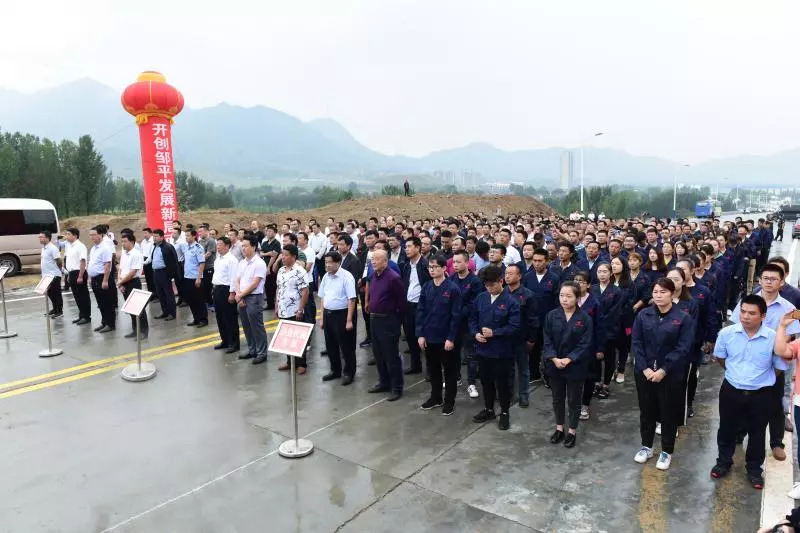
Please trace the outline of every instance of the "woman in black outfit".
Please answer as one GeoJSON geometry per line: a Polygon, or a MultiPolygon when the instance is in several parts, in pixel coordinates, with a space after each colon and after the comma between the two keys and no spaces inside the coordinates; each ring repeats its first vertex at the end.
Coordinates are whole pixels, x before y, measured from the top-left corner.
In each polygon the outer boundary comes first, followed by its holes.
{"type": "Polygon", "coordinates": [[[553,405],[557,428],[550,438],[551,443],[556,444],[564,440],[564,447],[571,448],[576,445],[576,431],[579,421],[581,398],[589,357],[588,351],[592,342],[592,322],[590,317],[578,307],[577,303],[580,293],[579,287],[574,282],[568,281],[562,284],[559,294],[560,307],[549,312],[546,316],[543,331],[544,344],[542,357],[545,362],[545,372],[548,374],[553,396],[553,405]],[[569,427],[566,436],[564,431],[565,417],[565,400],[569,407],[569,427]]]}

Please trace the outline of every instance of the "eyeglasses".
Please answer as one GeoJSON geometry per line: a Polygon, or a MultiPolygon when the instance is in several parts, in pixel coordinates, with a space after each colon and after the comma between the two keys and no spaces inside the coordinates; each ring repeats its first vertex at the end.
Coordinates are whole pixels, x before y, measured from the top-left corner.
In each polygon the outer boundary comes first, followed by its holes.
{"type": "Polygon", "coordinates": [[[761,280],[763,282],[777,282],[781,281],[780,278],[772,277],[762,277],[761,280]]]}
{"type": "Polygon", "coordinates": [[[429,271],[430,270],[438,268],[443,268],[442,266],[434,264],[429,264],[428,267],[429,271]]]}

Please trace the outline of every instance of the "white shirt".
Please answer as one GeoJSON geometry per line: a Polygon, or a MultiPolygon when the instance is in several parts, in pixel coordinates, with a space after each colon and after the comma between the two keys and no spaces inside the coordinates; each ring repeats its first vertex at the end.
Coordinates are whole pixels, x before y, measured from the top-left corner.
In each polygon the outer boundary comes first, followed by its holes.
{"type": "Polygon", "coordinates": [[[66,242],[65,245],[65,266],[68,271],[80,271],[80,264],[81,260],[87,261],[88,257],[88,252],[87,248],[80,240],[76,240],[74,243],[66,242]]]}
{"type": "Polygon", "coordinates": [[[55,277],[60,277],[62,273],[56,262],[60,259],[60,251],[51,241],[42,248],[40,260],[41,272],[42,276],[51,275],[55,277]]]}
{"type": "Polygon", "coordinates": [[[141,251],[134,248],[129,251],[123,250],[120,259],[120,267],[118,273],[120,279],[128,275],[131,270],[136,270],[132,279],[140,277],[144,262],[143,255],[141,251]]]}
{"type": "Polygon", "coordinates": [[[236,277],[240,291],[246,290],[253,282],[256,277],[260,278],[259,284],[251,294],[263,294],[264,290],[264,282],[267,274],[266,267],[266,263],[257,254],[250,259],[245,258],[239,262],[236,273],[236,277]]]}
{"type": "Polygon", "coordinates": [[[314,249],[309,245],[306,249],[301,250],[307,259],[306,264],[307,268],[310,264],[310,269],[306,268],[306,280],[309,284],[313,282],[313,277],[314,263],[315,253],[314,249]]]}
{"type": "Polygon", "coordinates": [[[112,258],[112,253],[110,248],[102,243],[92,247],[88,263],[87,270],[90,277],[94,277],[104,274],[104,269],[105,263],[110,263],[112,258]]]}
{"type": "Polygon", "coordinates": [[[214,272],[212,278],[212,285],[228,286],[229,288],[233,288],[235,278],[239,263],[230,250],[229,252],[223,255],[218,255],[214,265],[214,272]]]}
{"type": "Polygon", "coordinates": [[[421,287],[418,276],[417,271],[417,265],[419,261],[419,257],[415,263],[410,263],[410,270],[409,287],[407,293],[407,301],[409,302],[418,303],[421,292],[421,287]]]}
{"type": "Polygon", "coordinates": [[[144,259],[144,264],[150,264],[152,260],[152,256],[154,245],[152,237],[148,238],[150,239],[146,238],[141,240],[136,246],[141,252],[144,259]]]}
{"type": "Polygon", "coordinates": [[[362,279],[367,278],[368,272],[368,267],[371,262],[372,256],[372,250],[368,250],[366,257],[366,258],[362,275],[362,279]]]}
{"type": "Polygon", "coordinates": [[[506,253],[503,261],[507,266],[510,265],[515,264],[521,261],[520,255],[517,249],[510,245],[506,247],[506,253]]]}
{"type": "Polygon", "coordinates": [[[347,309],[349,300],[356,298],[355,281],[351,273],[340,266],[335,274],[327,273],[322,279],[319,289],[319,295],[322,300],[324,309],[331,310],[336,310],[347,309]]]}
{"type": "Polygon", "coordinates": [[[311,248],[315,251],[315,255],[317,259],[322,259],[326,251],[327,246],[326,246],[329,240],[324,233],[320,232],[316,234],[312,233],[309,237],[309,244],[311,248]]]}
{"type": "Polygon", "coordinates": [[[114,244],[112,239],[107,235],[105,235],[102,240],[101,245],[109,250],[111,254],[116,254],[116,248],[114,244]]]}

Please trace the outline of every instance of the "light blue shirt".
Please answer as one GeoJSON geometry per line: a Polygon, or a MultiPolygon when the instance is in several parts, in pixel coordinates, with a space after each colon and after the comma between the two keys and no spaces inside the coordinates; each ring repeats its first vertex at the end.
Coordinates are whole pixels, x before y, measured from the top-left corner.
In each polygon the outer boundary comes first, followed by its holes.
{"type": "Polygon", "coordinates": [[[173,244],[176,251],[177,259],[180,263],[181,262],[185,261],[185,254],[187,246],[187,243],[183,241],[178,241],[173,244]]]}
{"type": "Polygon", "coordinates": [[[752,338],[748,337],[741,324],[737,323],[723,328],[718,335],[714,350],[714,356],[725,361],[725,379],[735,388],[743,390],[754,390],[775,385],[775,370],[785,370],[789,367],[784,360],[773,352],[776,332],[764,324],[752,338]]]}
{"type": "Polygon", "coordinates": [[[483,267],[489,264],[489,261],[483,259],[476,253],[471,256],[475,266],[475,271],[476,273],[480,271],[483,267]]]}
{"type": "MultiPolygon", "coordinates": [[[[775,300],[767,305],[767,312],[763,324],[776,332],[784,315],[789,312],[795,310],[794,306],[784,298],[778,295],[775,300]]],[[[800,323],[796,320],[788,325],[786,329],[787,335],[800,333],[800,323]]],[[[739,323],[739,317],[741,302],[739,302],[733,312],[730,320],[735,323],[739,323]]]]}
{"type": "Polygon", "coordinates": [[[153,269],[160,269],[167,268],[162,254],[161,246],[155,246],[154,249],[152,259],[152,265],[153,269]]]}
{"type": "Polygon", "coordinates": [[[94,245],[91,250],[87,267],[88,275],[91,277],[95,277],[104,274],[104,269],[105,263],[111,263],[112,255],[111,249],[103,244],[99,245],[94,245]]]}
{"type": "Polygon", "coordinates": [[[205,262],[205,256],[203,247],[199,243],[195,242],[190,245],[187,243],[184,258],[184,279],[197,279],[200,264],[205,262]]]}
{"type": "Polygon", "coordinates": [[[356,298],[355,281],[351,273],[340,266],[336,274],[326,273],[321,282],[318,292],[326,310],[336,310],[347,309],[349,301],[356,298]]]}

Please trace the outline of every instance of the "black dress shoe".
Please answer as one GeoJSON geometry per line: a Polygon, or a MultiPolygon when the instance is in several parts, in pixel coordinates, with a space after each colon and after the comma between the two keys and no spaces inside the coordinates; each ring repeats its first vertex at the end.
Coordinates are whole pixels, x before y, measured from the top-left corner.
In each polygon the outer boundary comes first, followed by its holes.
{"type": "Polygon", "coordinates": [[[519,403],[519,407],[524,408],[528,408],[530,404],[529,405],[529,400],[526,398],[520,398],[519,403]]]}
{"type": "Polygon", "coordinates": [[[170,315],[163,314],[158,315],[153,318],[157,319],[163,319],[170,315]]]}
{"type": "Polygon", "coordinates": [[[220,350],[228,348],[226,347],[228,346],[223,343],[219,343],[212,348],[215,350],[220,350]]]}
{"type": "Polygon", "coordinates": [[[244,360],[246,359],[250,359],[255,357],[255,355],[250,353],[246,353],[248,354],[242,354],[238,356],[238,359],[244,360]]]}
{"type": "Polygon", "coordinates": [[[208,326],[209,322],[206,320],[204,320],[202,321],[198,322],[194,325],[199,328],[208,326]]]}
{"type": "Polygon", "coordinates": [[[226,354],[230,354],[235,353],[239,351],[239,348],[237,347],[230,347],[225,350],[225,351],[226,354]]]}
{"type": "Polygon", "coordinates": [[[266,353],[265,355],[261,355],[254,358],[252,362],[253,365],[257,365],[266,362],[267,358],[267,357],[266,353]]]}
{"type": "Polygon", "coordinates": [[[136,337],[136,333],[135,332],[131,332],[131,333],[124,335],[124,338],[134,338],[136,337]]]}
{"type": "Polygon", "coordinates": [[[378,363],[377,362],[374,358],[370,358],[368,361],[368,366],[374,366],[378,363]]]}
{"type": "Polygon", "coordinates": [[[75,322],[76,325],[82,325],[91,323],[91,321],[87,319],[83,318],[82,318],[75,322]]]}
{"type": "Polygon", "coordinates": [[[567,448],[573,448],[576,444],[576,435],[571,433],[567,433],[564,442],[564,447],[567,448]]]}
{"type": "Polygon", "coordinates": [[[349,375],[344,375],[342,379],[341,384],[343,386],[347,386],[353,383],[354,379],[354,377],[349,375]]]}
{"type": "Polygon", "coordinates": [[[104,333],[114,331],[115,328],[113,328],[109,326],[105,325],[107,326],[104,326],[100,329],[97,331],[100,333],[104,333]]]}
{"type": "Polygon", "coordinates": [[[328,351],[324,349],[322,351],[321,349],[320,355],[322,356],[326,356],[328,355],[328,351]]]}
{"type": "Polygon", "coordinates": [[[81,320],[83,320],[80,317],[71,321],[73,322],[71,323],[76,324],[81,320]]]}
{"type": "Polygon", "coordinates": [[[359,347],[363,347],[370,346],[371,344],[371,340],[368,338],[365,339],[359,343],[359,347]]]}
{"type": "Polygon", "coordinates": [[[93,329],[93,331],[98,332],[106,326],[103,324],[101,324],[101,325],[93,329]]]}
{"type": "Polygon", "coordinates": [[[404,370],[404,375],[409,375],[418,374],[422,372],[422,369],[409,368],[404,370]]]}
{"type": "Polygon", "coordinates": [[[198,324],[198,322],[193,321],[186,324],[188,326],[197,326],[198,324]]]}
{"type": "Polygon", "coordinates": [[[398,400],[402,397],[402,393],[396,392],[392,392],[386,399],[386,401],[391,402],[397,401],[398,400]]]}
{"type": "Polygon", "coordinates": [[[477,414],[473,418],[473,422],[478,423],[483,423],[487,422],[496,418],[496,414],[492,411],[487,409],[483,409],[477,414]]]}
{"type": "Polygon", "coordinates": [[[510,425],[509,413],[501,413],[499,417],[498,425],[499,429],[504,431],[509,429],[510,425]]]}
{"type": "Polygon", "coordinates": [[[335,379],[339,379],[341,376],[340,374],[336,374],[332,372],[329,372],[322,377],[322,381],[327,382],[327,381],[331,381],[335,379]]]}
{"type": "Polygon", "coordinates": [[[390,391],[390,387],[386,386],[382,386],[378,384],[370,388],[367,392],[370,393],[379,393],[388,392],[390,391]]]}
{"type": "Polygon", "coordinates": [[[550,442],[553,444],[557,444],[564,440],[564,431],[560,430],[555,430],[553,434],[551,435],[550,442]]]}
{"type": "Polygon", "coordinates": [[[169,315],[163,320],[168,321],[174,320],[176,319],[175,315],[169,315]]]}

